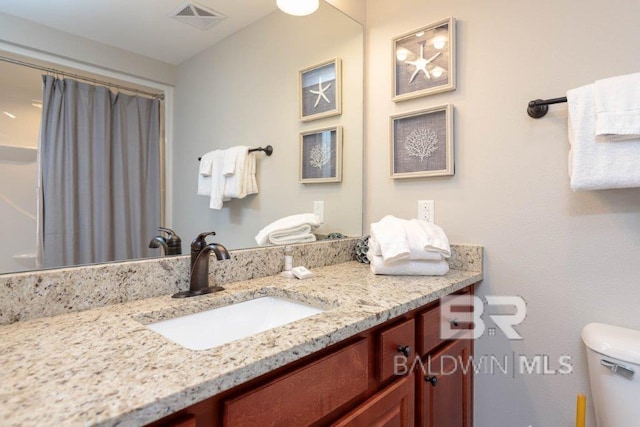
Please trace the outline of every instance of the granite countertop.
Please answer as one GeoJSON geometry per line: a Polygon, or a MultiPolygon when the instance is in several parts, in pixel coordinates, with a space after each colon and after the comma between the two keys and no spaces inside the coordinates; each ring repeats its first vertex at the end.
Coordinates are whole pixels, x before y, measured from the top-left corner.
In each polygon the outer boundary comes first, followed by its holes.
{"type": "Polygon", "coordinates": [[[60,425],[68,426],[91,425],[118,426],[141,425],[158,419],[312,353],[481,280],[482,271],[451,270],[443,277],[374,276],[367,266],[354,261],[313,269],[314,278],[299,280],[273,276],[226,284],[224,292],[180,300],[172,299],[169,295],[0,326],[0,416],[3,426],[60,425]],[[197,351],[187,349],[146,328],[144,324],[266,295],[284,297],[321,306],[328,311],[256,335],[207,350],[197,351]]]}

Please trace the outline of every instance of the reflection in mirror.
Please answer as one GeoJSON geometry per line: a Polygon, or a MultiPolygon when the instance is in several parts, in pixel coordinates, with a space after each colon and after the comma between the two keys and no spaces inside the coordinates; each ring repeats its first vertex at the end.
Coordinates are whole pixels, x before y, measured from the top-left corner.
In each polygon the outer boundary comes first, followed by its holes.
{"type": "MultiPolygon", "coordinates": [[[[293,17],[276,11],[174,67],[177,78],[173,81],[175,100],[168,99],[166,107],[173,115],[167,126],[166,222],[154,225],[154,232],[146,241],[145,246],[158,234],[155,230],[163,225],[174,229],[183,239],[183,253],[187,253],[190,240],[201,231],[216,230],[216,240],[231,249],[256,246],[255,237],[262,228],[280,218],[293,214],[313,212],[314,201],[324,201],[324,223],[315,231],[320,234],[339,232],[348,235],[360,235],[362,230],[362,177],[363,33],[362,26],[322,1],[319,11],[307,17],[293,17]],[[212,150],[229,148],[238,145],[256,147],[270,145],[274,147],[274,156],[256,153],[256,176],[259,188],[258,194],[225,202],[221,210],[210,210],[208,198],[197,195],[198,157],[212,150]],[[340,58],[342,62],[342,115],[301,123],[298,117],[298,71],[331,58],[340,58]],[[298,182],[300,134],[337,125],[344,129],[343,178],[341,183],[305,184],[298,182]]],[[[23,92],[36,118],[32,125],[12,129],[9,115],[0,114],[0,172],[20,183],[25,172],[31,176],[23,188],[12,193],[4,187],[0,192],[0,214],[4,220],[12,210],[21,218],[7,224],[8,229],[19,230],[19,221],[30,231],[11,234],[8,254],[0,254],[0,273],[33,269],[35,238],[35,161],[40,111],[30,103],[43,97],[39,85],[23,92]],[[22,141],[31,141],[17,149],[1,147],[22,145],[22,141]]],[[[6,102],[6,91],[0,87],[0,99],[6,102]]],[[[15,94],[18,86],[15,82],[10,93],[15,94]]],[[[1,72],[0,79],[4,79],[9,73],[1,72]]]]}
{"type": "Polygon", "coordinates": [[[183,236],[194,236],[202,230],[216,230],[216,240],[230,248],[244,248],[256,245],[255,237],[262,228],[281,218],[296,214],[312,213],[315,201],[324,201],[324,222],[315,232],[321,234],[336,232],[352,236],[361,235],[362,226],[363,26],[322,1],[320,7],[313,15],[297,17],[275,12],[181,64],[176,85],[175,149],[173,155],[174,192],[172,205],[173,225],[183,236]],[[258,194],[225,202],[220,210],[210,210],[208,198],[197,195],[194,183],[198,157],[211,150],[228,148],[237,145],[258,146],[273,145],[273,156],[257,155],[258,194]],[[341,59],[342,74],[342,114],[303,122],[299,118],[299,72],[315,65],[325,63],[333,58],[341,59]],[[342,127],[342,182],[299,183],[300,160],[300,134],[330,127],[342,127]]]}

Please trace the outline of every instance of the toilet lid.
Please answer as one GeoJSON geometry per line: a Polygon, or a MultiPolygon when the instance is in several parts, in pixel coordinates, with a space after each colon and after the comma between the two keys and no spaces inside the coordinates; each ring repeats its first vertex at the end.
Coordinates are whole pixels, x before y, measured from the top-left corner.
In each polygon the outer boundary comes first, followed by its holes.
{"type": "Polygon", "coordinates": [[[586,346],[594,351],[613,358],[626,362],[640,365],[640,331],[607,324],[597,323],[590,323],[583,328],[582,333],[582,339],[586,346]]]}

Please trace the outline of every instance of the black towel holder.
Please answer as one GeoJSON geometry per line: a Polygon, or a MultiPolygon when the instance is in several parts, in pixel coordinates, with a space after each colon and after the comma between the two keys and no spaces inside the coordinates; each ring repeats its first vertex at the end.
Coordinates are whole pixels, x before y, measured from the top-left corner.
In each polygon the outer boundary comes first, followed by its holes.
{"type": "Polygon", "coordinates": [[[541,99],[532,100],[528,103],[527,112],[530,117],[537,119],[542,117],[546,115],[548,111],[548,105],[567,102],[567,97],[559,97],[545,100],[541,99]]]}
{"type": "MultiPolygon", "coordinates": [[[[267,147],[262,147],[252,148],[247,151],[250,152],[261,152],[259,151],[266,152],[264,153],[268,156],[271,156],[273,153],[273,147],[270,145],[265,146],[267,147]]],[[[198,161],[200,161],[202,157],[198,157],[198,161]]]]}

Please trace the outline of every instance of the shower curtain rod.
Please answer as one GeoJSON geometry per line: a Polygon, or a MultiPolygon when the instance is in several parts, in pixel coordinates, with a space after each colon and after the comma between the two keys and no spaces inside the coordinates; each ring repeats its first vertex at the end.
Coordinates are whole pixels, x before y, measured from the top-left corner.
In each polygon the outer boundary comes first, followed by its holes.
{"type": "Polygon", "coordinates": [[[0,61],[7,62],[51,73],[86,81],[104,86],[128,91],[147,96],[161,100],[164,100],[164,94],[160,94],[146,91],[117,84],[110,82],[103,81],[64,71],[48,67],[42,66],[11,58],[2,56],[0,56],[0,61]]]}

